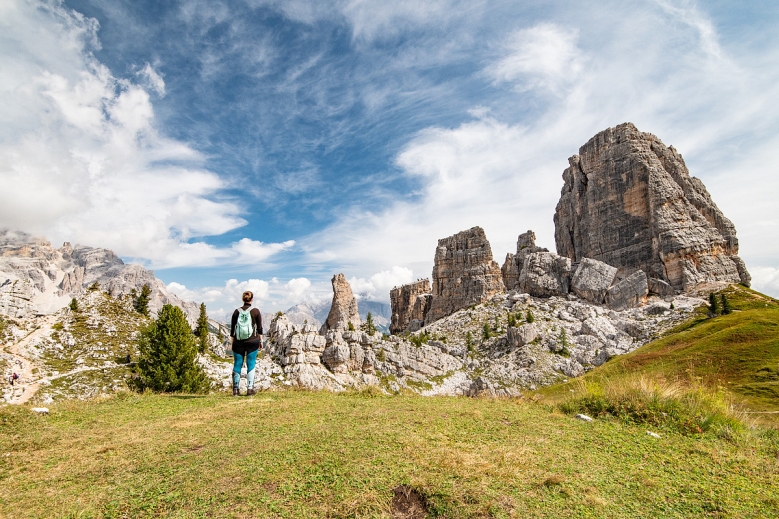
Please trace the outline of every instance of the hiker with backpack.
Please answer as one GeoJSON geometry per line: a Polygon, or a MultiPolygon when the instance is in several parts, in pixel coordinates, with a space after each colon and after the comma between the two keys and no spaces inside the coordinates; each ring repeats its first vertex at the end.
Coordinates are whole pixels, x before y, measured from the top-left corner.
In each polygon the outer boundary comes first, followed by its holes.
{"type": "Polygon", "coordinates": [[[254,387],[255,370],[258,351],[262,343],[262,337],[263,331],[260,311],[256,308],[252,308],[253,294],[250,290],[242,293],[243,306],[234,311],[231,321],[232,350],[234,358],[233,376],[233,396],[239,396],[239,388],[241,371],[245,360],[247,368],[247,397],[256,394],[254,387]]]}

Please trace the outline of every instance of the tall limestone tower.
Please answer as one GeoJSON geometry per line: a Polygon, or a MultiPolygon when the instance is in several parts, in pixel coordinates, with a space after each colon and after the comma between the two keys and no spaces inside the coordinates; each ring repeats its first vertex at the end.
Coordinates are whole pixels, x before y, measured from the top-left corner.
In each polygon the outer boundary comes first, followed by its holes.
{"type": "Polygon", "coordinates": [[[641,132],[631,123],[625,123],[599,133],[589,140],[569,161],[570,167],[563,172],[564,184],[554,218],[556,247],[559,254],[577,262],[584,258],[596,259],[618,268],[624,275],[641,268],[651,279],[663,280],[677,290],[688,291],[703,282],[740,282],[748,286],[751,280],[744,263],[738,256],[738,242],[734,225],[720,211],[699,179],[691,177],[681,155],[672,147],[667,147],[654,135],[641,132]]]}

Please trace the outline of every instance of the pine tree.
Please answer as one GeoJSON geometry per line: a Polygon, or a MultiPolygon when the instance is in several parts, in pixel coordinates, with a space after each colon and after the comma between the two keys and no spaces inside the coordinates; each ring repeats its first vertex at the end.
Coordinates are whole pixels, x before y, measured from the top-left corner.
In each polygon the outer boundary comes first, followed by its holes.
{"type": "Polygon", "coordinates": [[[730,303],[726,295],[722,293],[721,298],[721,302],[722,314],[725,315],[732,313],[732,308],[730,303]]]}
{"type": "Polygon", "coordinates": [[[533,323],[534,321],[535,320],[533,315],[530,310],[528,310],[526,319],[528,323],[533,323]]]}
{"type": "Polygon", "coordinates": [[[77,298],[72,298],[71,303],[70,301],[69,307],[72,312],[78,312],[79,310],[78,303],[76,299],[77,298]]]}
{"type": "Polygon", "coordinates": [[[134,309],[143,315],[149,316],[149,304],[151,291],[148,284],[144,284],[139,294],[135,298],[133,303],[134,309]]]}
{"type": "Polygon", "coordinates": [[[465,339],[467,350],[469,352],[473,352],[474,350],[473,338],[471,333],[469,330],[466,334],[465,339]]]}
{"type": "Polygon", "coordinates": [[[485,322],[483,327],[483,331],[482,336],[484,340],[488,340],[490,338],[491,334],[489,323],[485,322]]]}
{"type": "Polygon", "coordinates": [[[208,343],[208,320],[205,303],[201,303],[199,316],[194,333],[197,338],[198,344],[198,350],[200,354],[205,353],[208,343]]]}
{"type": "Polygon", "coordinates": [[[713,316],[720,315],[721,311],[720,305],[715,293],[711,292],[709,296],[709,313],[713,316]]]}
{"type": "Polygon", "coordinates": [[[158,392],[206,393],[210,388],[211,384],[202,368],[195,361],[197,350],[195,338],[182,310],[172,305],[164,305],[158,314],[157,319],[150,323],[141,333],[138,340],[140,355],[137,365],[138,377],[129,382],[139,391],[147,389],[158,392]]]}
{"type": "Polygon", "coordinates": [[[368,335],[372,336],[376,333],[377,329],[373,321],[372,313],[370,312],[369,311],[366,317],[366,322],[364,328],[368,335]]]}

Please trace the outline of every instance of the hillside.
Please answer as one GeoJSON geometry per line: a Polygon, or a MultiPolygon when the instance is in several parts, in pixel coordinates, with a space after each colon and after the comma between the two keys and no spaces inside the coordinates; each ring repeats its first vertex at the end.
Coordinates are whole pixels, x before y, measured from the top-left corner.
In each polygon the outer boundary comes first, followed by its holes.
{"type": "Polygon", "coordinates": [[[609,362],[592,370],[577,380],[540,389],[538,393],[552,400],[558,400],[569,395],[571,388],[580,388],[582,384],[618,384],[624,380],[644,376],[657,380],[700,384],[712,388],[721,388],[736,396],[737,400],[755,413],[755,418],[761,422],[779,423],[779,301],[739,285],[731,285],[722,291],[732,303],[734,313],[710,318],[705,307],[699,308],[691,319],[667,332],[664,336],[628,354],[612,358],[609,362]]]}
{"type": "Polygon", "coordinates": [[[710,434],[688,435],[657,429],[662,438],[649,437],[646,426],[601,419],[588,424],[544,406],[516,399],[425,398],[411,395],[377,396],[376,392],[344,393],[288,391],[261,394],[256,397],[125,395],[97,401],[55,403],[48,416],[37,416],[24,406],[0,407],[0,510],[9,517],[284,517],[288,518],[341,517],[553,518],[566,517],[776,517],[779,511],[775,482],[778,474],[779,437],[763,432],[728,441],[710,434]],[[427,514],[402,514],[407,507],[406,495],[427,509],[427,514]]]}

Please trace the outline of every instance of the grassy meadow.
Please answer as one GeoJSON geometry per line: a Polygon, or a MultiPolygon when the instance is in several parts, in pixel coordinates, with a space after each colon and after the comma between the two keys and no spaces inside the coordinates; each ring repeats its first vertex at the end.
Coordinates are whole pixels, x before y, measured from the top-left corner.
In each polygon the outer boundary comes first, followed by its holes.
{"type": "Polygon", "coordinates": [[[26,406],[0,408],[0,515],[13,518],[42,517],[90,518],[95,517],[300,517],[770,517],[779,517],[779,435],[771,429],[749,430],[736,437],[678,432],[674,428],[653,427],[662,438],[647,436],[648,426],[610,418],[585,423],[548,406],[520,399],[429,398],[410,395],[382,396],[372,392],[336,394],[323,392],[284,391],[250,397],[125,394],[101,400],[55,404],[47,417],[33,414],[26,406]],[[426,514],[405,513],[393,503],[393,490],[401,484],[415,490],[424,502],[426,514]]]}

